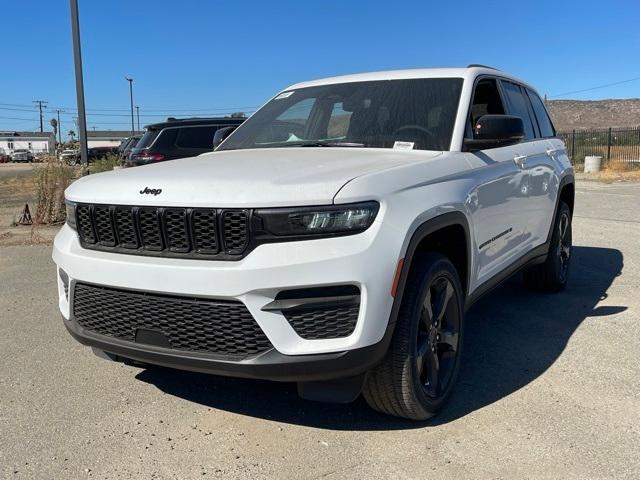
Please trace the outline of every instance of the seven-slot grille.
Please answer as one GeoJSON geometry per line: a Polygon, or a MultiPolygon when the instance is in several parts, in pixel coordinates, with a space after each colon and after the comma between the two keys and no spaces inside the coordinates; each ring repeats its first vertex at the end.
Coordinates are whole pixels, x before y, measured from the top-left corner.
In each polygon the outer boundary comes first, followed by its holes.
{"type": "Polygon", "coordinates": [[[86,248],[142,255],[157,255],[192,258],[237,259],[242,257],[250,244],[249,211],[241,209],[214,209],[165,207],[142,207],[78,204],[76,208],[77,227],[82,245],[86,248]]]}
{"type": "Polygon", "coordinates": [[[238,301],[226,301],[203,298],[175,296],[125,290],[80,283],[76,283],[73,289],[73,317],[81,327],[94,333],[132,342],[139,341],[138,330],[154,331],[165,338],[171,349],[198,352],[203,352],[238,360],[261,353],[273,348],[268,339],[244,304],[238,301]]]}

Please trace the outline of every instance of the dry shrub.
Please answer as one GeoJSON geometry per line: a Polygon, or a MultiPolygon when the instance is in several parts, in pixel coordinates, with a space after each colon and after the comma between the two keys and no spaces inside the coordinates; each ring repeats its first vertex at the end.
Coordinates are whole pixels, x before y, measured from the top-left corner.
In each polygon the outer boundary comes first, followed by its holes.
{"type": "Polygon", "coordinates": [[[89,165],[89,169],[90,173],[96,173],[108,171],[113,171],[114,167],[122,165],[121,160],[118,155],[114,154],[109,154],[104,157],[97,160],[89,165]]]}
{"type": "Polygon", "coordinates": [[[36,189],[36,207],[34,221],[37,224],[53,224],[65,222],[66,217],[66,212],[64,200],[64,192],[67,187],[72,181],[74,172],[72,168],[54,160],[45,163],[34,170],[34,181],[36,189]]]}
{"type": "Polygon", "coordinates": [[[631,163],[626,162],[622,161],[609,161],[606,165],[605,170],[612,172],[621,172],[619,173],[630,172],[634,170],[634,169],[631,163]]]}

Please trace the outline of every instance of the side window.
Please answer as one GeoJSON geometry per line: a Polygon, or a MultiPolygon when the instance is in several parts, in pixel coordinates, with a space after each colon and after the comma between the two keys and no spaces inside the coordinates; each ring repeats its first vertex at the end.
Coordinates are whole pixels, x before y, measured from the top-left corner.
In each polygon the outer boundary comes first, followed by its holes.
{"type": "MultiPolygon", "coordinates": [[[[177,135],[179,128],[166,128],[161,130],[156,139],[153,143],[153,150],[168,149],[172,149],[176,145],[176,141],[177,135]]],[[[126,147],[129,148],[129,146],[126,147]]]]}
{"type": "Polygon", "coordinates": [[[528,106],[528,100],[524,95],[524,93],[519,85],[506,81],[502,81],[503,91],[504,91],[508,108],[509,114],[521,117],[523,121],[525,134],[525,140],[530,140],[535,138],[533,123],[528,106]]]}
{"type": "Polygon", "coordinates": [[[292,141],[305,138],[305,132],[309,118],[316,102],[316,97],[308,97],[294,104],[280,114],[275,121],[256,135],[256,143],[268,143],[292,141]]]}
{"type": "Polygon", "coordinates": [[[530,99],[541,133],[541,137],[555,137],[555,130],[547,112],[543,102],[537,94],[529,89],[527,89],[527,93],[530,99]]]}
{"type": "Polygon", "coordinates": [[[339,102],[334,104],[328,123],[327,130],[327,137],[331,139],[337,139],[346,138],[349,128],[351,116],[353,112],[348,112],[343,109],[343,102],[339,102]]]}
{"type": "Polygon", "coordinates": [[[505,110],[495,80],[491,79],[479,81],[476,85],[470,110],[469,121],[467,124],[467,138],[473,138],[473,128],[479,118],[484,115],[491,114],[504,114],[505,110]]]}
{"type": "Polygon", "coordinates": [[[217,128],[216,126],[200,126],[196,127],[187,127],[178,129],[175,145],[180,148],[193,149],[213,149],[213,136],[217,128]]]}

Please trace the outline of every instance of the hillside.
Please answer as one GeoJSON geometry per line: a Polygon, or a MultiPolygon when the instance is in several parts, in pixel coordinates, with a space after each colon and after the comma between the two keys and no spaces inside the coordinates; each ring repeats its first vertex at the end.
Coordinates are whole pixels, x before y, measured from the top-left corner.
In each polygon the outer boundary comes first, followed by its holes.
{"type": "Polygon", "coordinates": [[[640,98],[633,99],[613,99],[589,101],[573,100],[547,100],[547,105],[554,120],[555,126],[559,131],[578,130],[613,127],[640,127],[640,98]]]}

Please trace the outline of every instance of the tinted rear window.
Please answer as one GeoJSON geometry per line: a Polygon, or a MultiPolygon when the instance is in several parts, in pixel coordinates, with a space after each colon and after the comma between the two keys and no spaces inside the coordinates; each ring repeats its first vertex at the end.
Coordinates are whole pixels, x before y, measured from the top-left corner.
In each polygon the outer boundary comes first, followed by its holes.
{"type": "Polygon", "coordinates": [[[533,122],[529,114],[528,101],[520,87],[513,83],[506,81],[502,81],[503,88],[506,98],[510,114],[521,117],[524,125],[525,135],[525,139],[529,140],[535,137],[533,126],[533,122]]]}
{"type": "Polygon", "coordinates": [[[555,136],[554,128],[543,103],[539,96],[534,92],[528,89],[527,88],[527,92],[530,98],[531,102],[541,133],[541,137],[551,137],[555,136]]]}
{"type": "Polygon", "coordinates": [[[136,144],[136,148],[145,148],[152,144],[158,134],[160,130],[150,129],[145,132],[141,138],[136,144]]]}
{"type": "Polygon", "coordinates": [[[196,126],[192,127],[185,127],[178,129],[178,131],[175,143],[177,147],[191,149],[189,148],[198,149],[213,149],[213,137],[215,132],[218,128],[218,126],[196,126]]]}

